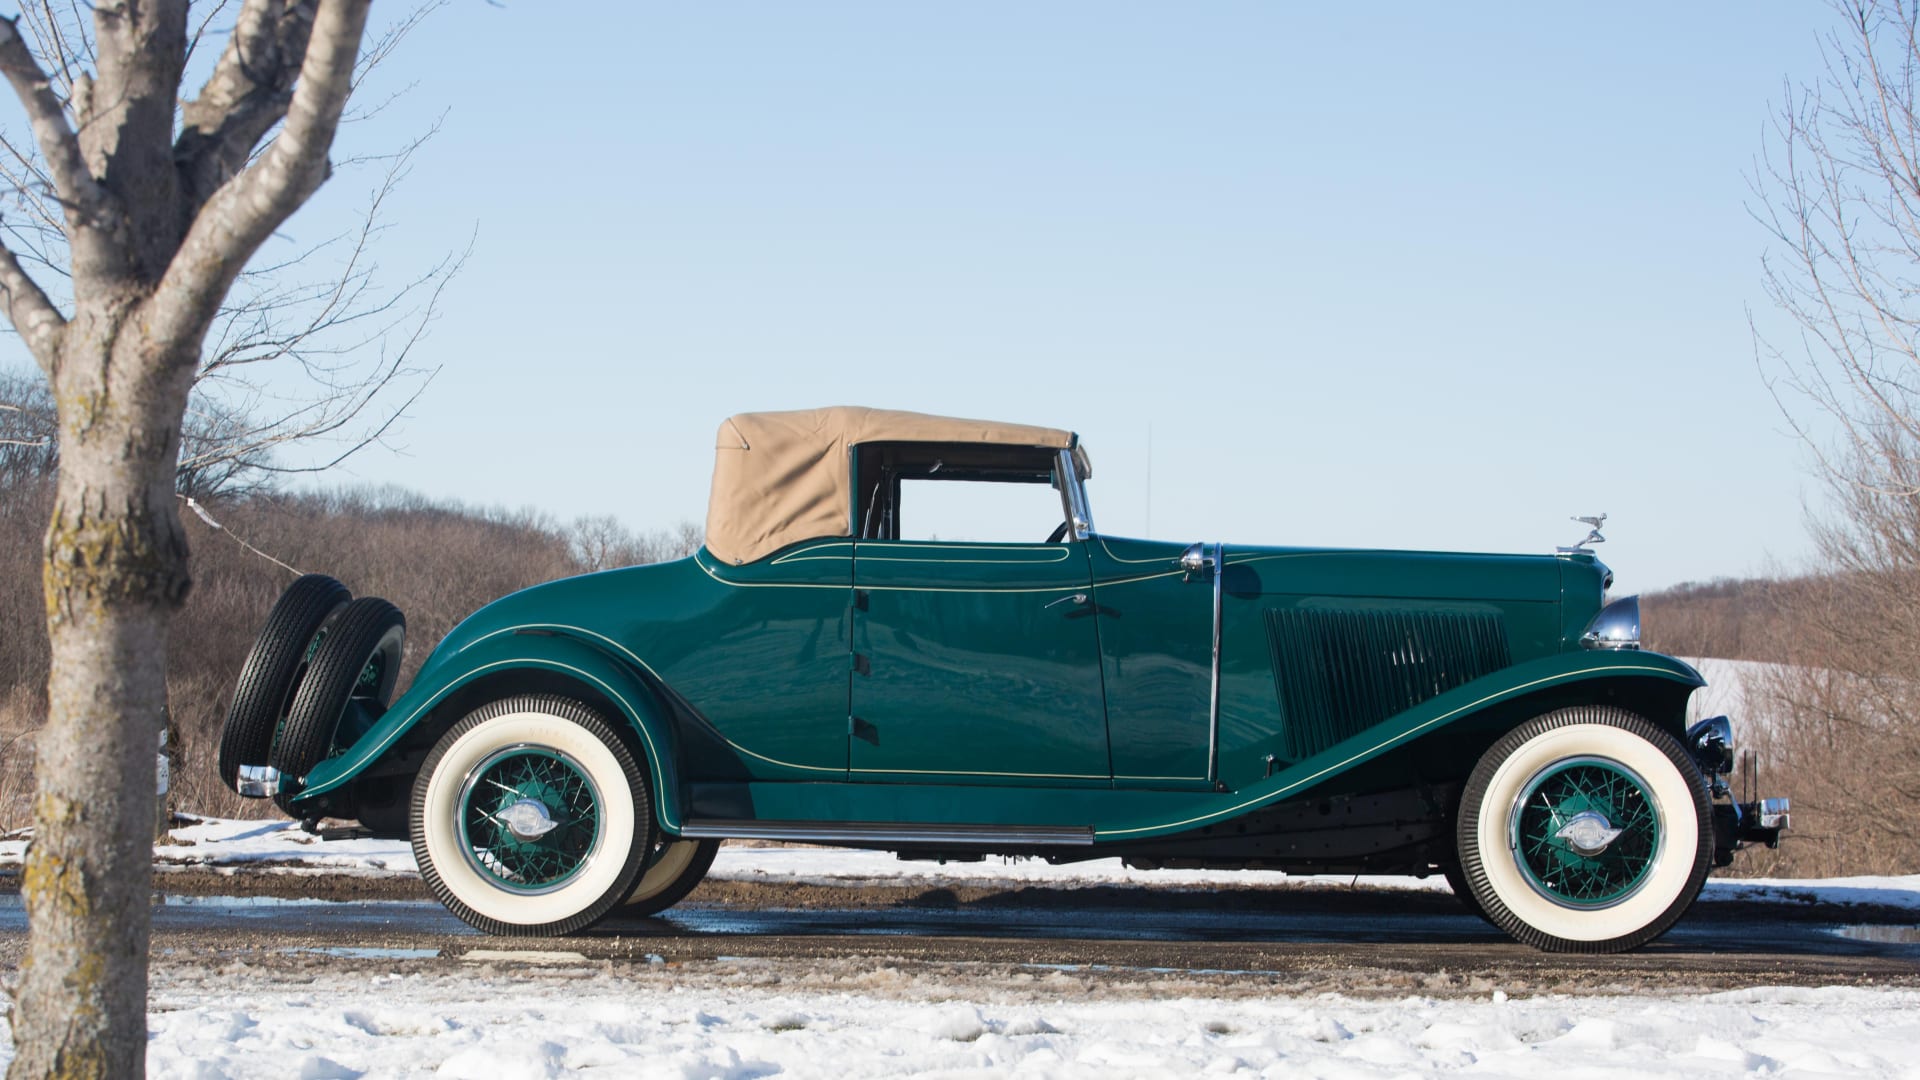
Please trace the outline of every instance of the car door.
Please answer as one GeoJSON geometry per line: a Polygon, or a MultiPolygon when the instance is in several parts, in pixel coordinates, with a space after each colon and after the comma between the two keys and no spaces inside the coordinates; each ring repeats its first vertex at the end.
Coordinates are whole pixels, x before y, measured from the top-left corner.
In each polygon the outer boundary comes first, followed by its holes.
{"type": "Polygon", "coordinates": [[[1214,779],[1216,624],[1219,598],[1213,561],[1218,545],[1198,545],[1206,565],[1197,570],[1182,569],[1183,544],[1094,536],[1089,543],[1100,628],[1105,692],[1115,787],[1182,790],[1211,788],[1214,779]]]}
{"type": "Polygon", "coordinates": [[[860,474],[881,502],[855,547],[849,775],[855,781],[1058,786],[1108,785],[1111,778],[1101,680],[1099,633],[1086,543],[1077,539],[1041,540],[1060,512],[1046,510],[1045,490],[1022,492],[1039,514],[1027,527],[1040,533],[1032,542],[901,538],[901,521],[913,522],[916,506],[910,491],[921,481],[1044,484],[1050,475],[1050,453],[1026,458],[1002,449],[970,456],[965,449],[914,448],[892,457],[886,470],[870,460],[860,474]]]}

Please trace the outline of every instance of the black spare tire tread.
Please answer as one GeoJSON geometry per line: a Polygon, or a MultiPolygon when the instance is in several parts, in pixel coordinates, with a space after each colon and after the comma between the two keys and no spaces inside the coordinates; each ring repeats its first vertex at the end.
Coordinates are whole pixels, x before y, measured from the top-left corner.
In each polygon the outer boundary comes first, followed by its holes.
{"type": "Polygon", "coordinates": [[[351,600],[351,592],[335,578],[312,573],[296,579],[277,599],[241,670],[223,731],[218,756],[219,778],[231,789],[236,787],[240,766],[267,764],[274,735],[289,704],[295,681],[313,639],[327,619],[351,600]]]}
{"type": "Polygon", "coordinates": [[[331,751],[338,725],[364,670],[379,652],[387,653],[381,682],[372,694],[382,708],[390,701],[404,644],[405,617],[396,606],[376,596],[353,600],[335,619],[313,657],[307,673],[295,695],[282,732],[272,748],[269,762],[281,775],[282,792],[275,801],[291,813],[291,797],[297,793],[298,782],[331,751]]]}

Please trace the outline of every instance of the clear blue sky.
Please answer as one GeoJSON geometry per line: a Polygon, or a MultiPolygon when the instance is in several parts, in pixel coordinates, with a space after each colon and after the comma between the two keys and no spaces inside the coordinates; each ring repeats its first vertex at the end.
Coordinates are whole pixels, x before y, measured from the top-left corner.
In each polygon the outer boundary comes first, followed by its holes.
{"type": "MultiPolygon", "coordinates": [[[[1582,535],[1569,514],[1610,513],[1604,555],[1628,591],[1794,563],[1806,552],[1803,506],[1819,489],[1755,368],[1747,311],[1777,326],[1758,288],[1764,235],[1748,215],[1747,175],[1784,77],[1811,78],[1831,12],[1807,3],[1556,5],[605,3],[467,2],[436,13],[381,75],[417,85],[393,109],[349,131],[344,149],[381,149],[447,112],[395,203],[380,262],[398,276],[479,235],[420,358],[445,367],[399,435],[406,453],[368,452],[342,478],[572,516],[611,512],[638,529],[704,517],[714,427],[733,411],[857,403],[1066,426],[1081,432],[1099,467],[1091,497],[1102,530],[1137,535],[1147,526],[1148,429],[1152,432],[1152,534],[1166,539],[1541,552],[1582,535]]],[[[372,181],[347,172],[288,231],[318,236],[372,181]]]]}

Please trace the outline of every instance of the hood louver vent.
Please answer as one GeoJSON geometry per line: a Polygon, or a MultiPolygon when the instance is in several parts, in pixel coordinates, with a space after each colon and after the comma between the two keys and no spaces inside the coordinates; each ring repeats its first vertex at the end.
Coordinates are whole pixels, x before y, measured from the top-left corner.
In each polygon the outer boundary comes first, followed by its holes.
{"type": "Polygon", "coordinates": [[[1510,665],[1510,654],[1503,622],[1498,614],[1306,609],[1269,609],[1267,619],[1287,757],[1296,762],[1453,688],[1510,665]]]}

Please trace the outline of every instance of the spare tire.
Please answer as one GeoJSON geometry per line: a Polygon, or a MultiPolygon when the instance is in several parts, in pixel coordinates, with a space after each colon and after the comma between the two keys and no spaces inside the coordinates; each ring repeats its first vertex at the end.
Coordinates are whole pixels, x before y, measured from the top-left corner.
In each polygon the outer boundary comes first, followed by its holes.
{"type": "Polygon", "coordinates": [[[222,783],[236,790],[239,767],[267,765],[274,738],[311,658],[314,640],[329,618],[350,602],[352,593],[336,579],[322,574],[307,574],[294,581],[276,601],[241,670],[220,743],[217,766],[222,783]]]}
{"type": "Polygon", "coordinates": [[[281,791],[275,802],[291,813],[291,797],[299,791],[299,781],[332,751],[343,720],[350,710],[358,710],[369,720],[386,709],[398,677],[404,644],[405,618],[395,606],[382,598],[366,597],[351,601],[337,616],[316,649],[290,707],[285,723],[270,752],[269,763],[281,774],[281,791]]]}

